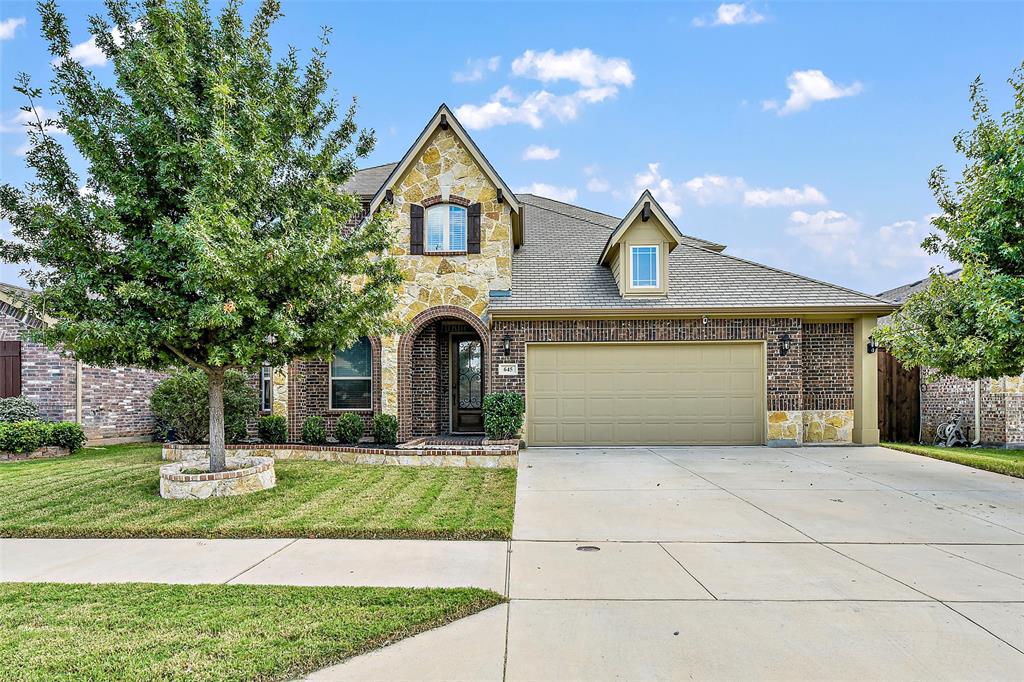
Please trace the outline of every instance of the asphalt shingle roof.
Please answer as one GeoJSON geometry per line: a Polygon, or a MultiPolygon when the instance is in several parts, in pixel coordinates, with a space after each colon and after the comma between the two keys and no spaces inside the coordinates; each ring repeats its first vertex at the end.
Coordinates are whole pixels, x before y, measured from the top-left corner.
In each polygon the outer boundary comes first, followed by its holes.
{"type": "MultiPolygon", "coordinates": [[[[902,304],[912,295],[928,288],[931,280],[929,277],[882,292],[877,296],[897,304],[902,304]]],[[[959,279],[962,269],[959,268],[945,274],[949,279],[959,279]]],[[[890,316],[879,318],[879,325],[885,324],[889,322],[890,316]]]]}
{"type": "Polygon", "coordinates": [[[344,191],[362,197],[373,197],[399,163],[395,162],[358,170],[341,189],[344,191]]]}
{"type": "Polygon", "coordinates": [[[669,294],[664,298],[623,298],[609,268],[599,264],[598,260],[610,233],[619,222],[618,218],[528,194],[518,196],[526,208],[526,243],[514,253],[512,287],[508,297],[492,297],[490,304],[495,313],[502,310],[677,309],[712,312],[717,309],[778,307],[782,308],[887,307],[888,302],[879,298],[723,254],[711,249],[720,246],[690,236],[669,255],[669,294]]]}

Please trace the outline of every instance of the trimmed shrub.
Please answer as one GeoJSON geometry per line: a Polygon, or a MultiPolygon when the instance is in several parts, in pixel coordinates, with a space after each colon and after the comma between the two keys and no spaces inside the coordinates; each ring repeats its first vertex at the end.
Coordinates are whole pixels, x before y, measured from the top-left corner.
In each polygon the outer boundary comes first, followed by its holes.
{"type": "Polygon", "coordinates": [[[23,454],[36,450],[46,443],[46,439],[49,432],[48,424],[38,421],[24,421],[13,423],[0,423],[0,451],[23,454]]]}
{"type": "Polygon", "coordinates": [[[395,445],[398,441],[398,423],[397,418],[392,415],[382,413],[374,416],[372,421],[371,428],[375,443],[382,445],[395,445]]]}
{"type": "Polygon", "coordinates": [[[11,423],[35,420],[38,419],[38,409],[36,405],[28,399],[20,397],[8,397],[6,398],[0,398],[0,422],[5,423],[11,423]]]}
{"type": "Polygon", "coordinates": [[[519,433],[523,425],[525,406],[523,395],[516,392],[495,392],[485,396],[483,402],[483,417],[485,436],[491,440],[505,440],[515,438],[519,433]]]}
{"type": "MultiPolygon", "coordinates": [[[[201,443],[207,441],[209,429],[208,381],[205,373],[201,370],[181,371],[158,384],[151,397],[151,408],[162,428],[161,436],[166,437],[168,431],[173,431],[179,441],[186,443],[201,443]]],[[[225,374],[224,399],[225,425],[225,438],[228,443],[237,443],[247,436],[247,423],[255,419],[258,411],[259,401],[256,389],[249,385],[244,375],[238,371],[230,370],[225,374]]]]}
{"type": "Polygon", "coordinates": [[[281,415],[267,415],[259,418],[257,425],[258,436],[261,441],[265,443],[274,444],[286,443],[288,438],[287,418],[281,415]]]}
{"type": "Polygon", "coordinates": [[[302,441],[311,445],[322,445],[326,443],[327,438],[326,425],[323,417],[313,415],[306,418],[302,427],[302,441]]]}
{"type": "Polygon", "coordinates": [[[340,415],[335,424],[334,433],[335,437],[340,444],[352,445],[358,443],[364,432],[364,426],[362,418],[356,414],[351,412],[347,412],[340,415]]]}
{"type": "Polygon", "coordinates": [[[46,444],[48,445],[67,448],[72,453],[82,448],[87,440],[83,429],[80,424],[72,422],[56,422],[47,424],[48,432],[46,435],[46,444]]]}

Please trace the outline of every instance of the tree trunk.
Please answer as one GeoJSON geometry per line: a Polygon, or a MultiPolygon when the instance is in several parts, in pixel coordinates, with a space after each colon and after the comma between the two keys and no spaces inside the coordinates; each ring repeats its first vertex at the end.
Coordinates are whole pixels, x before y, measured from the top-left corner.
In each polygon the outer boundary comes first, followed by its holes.
{"type": "Polygon", "coordinates": [[[225,371],[221,368],[211,368],[208,372],[209,422],[209,448],[210,452],[209,467],[209,472],[219,472],[225,469],[226,450],[225,445],[224,396],[225,371]]]}

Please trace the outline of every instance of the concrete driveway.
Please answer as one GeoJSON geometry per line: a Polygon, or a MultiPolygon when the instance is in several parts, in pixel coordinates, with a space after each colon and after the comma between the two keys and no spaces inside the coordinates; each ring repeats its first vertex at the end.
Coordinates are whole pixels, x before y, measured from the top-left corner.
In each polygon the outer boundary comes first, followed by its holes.
{"type": "Polygon", "coordinates": [[[1020,680],[1024,674],[1024,481],[882,448],[826,447],[797,449],[668,447],[617,449],[530,449],[521,453],[513,540],[509,545],[508,604],[328,670],[322,679],[489,679],[522,680],[835,679],[1020,680]]]}

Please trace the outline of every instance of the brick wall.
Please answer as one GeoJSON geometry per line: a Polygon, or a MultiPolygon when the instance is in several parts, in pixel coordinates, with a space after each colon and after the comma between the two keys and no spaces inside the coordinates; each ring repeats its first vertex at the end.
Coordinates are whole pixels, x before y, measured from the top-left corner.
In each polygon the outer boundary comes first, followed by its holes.
{"type": "Polygon", "coordinates": [[[804,323],[802,345],[803,375],[803,410],[853,410],[854,342],[853,323],[804,323]]]}
{"type": "MultiPolygon", "coordinates": [[[[82,424],[88,439],[141,437],[152,435],[155,425],[148,401],[153,388],[165,375],[154,371],[132,368],[100,368],[82,365],[82,424]]],[[[23,341],[21,362],[22,370],[22,395],[36,404],[42,419],[50,421],[75,421],[77,408],[77,364],[70,356],[48,349],[45,345],[23,341]]],[[[0,314],[0,338],[7,340],[22,339],[29,325],[15,317],[17,311],[3,310],[0,314]]]]}
{"type": "MultiPolygon", "coordinates": [[[[947,421],[958,413],[962,413],[969,428],[969,437],[974,440],[975,381],[941,374],[934,370],[922,370],[921,393],[921,440],[926,443],[933,443],[937,426],[947,421]]],[[[989,444],[1024,443],[1024,392],[1020,380],[1014,377],[1005,377],[997,380],[982,380],[981,391],[981,442],[989,444]]]]}
{"type": "MultiPolygon", "coordinates": [[[[741,319],[709,319],[706,324],[700,319],[644,320],[573,320],[495,321],[491,334],[491,345],[494,351],[491,361],[491,390],[525,392],[525,343],[546,342],[690,341],[767,341],[767,402],[769,411],[803,409],[803,352],[801,320],[794,318],[745,318],[741,319]],[[498,376],[496,365],[505,362],[519,363],[521,370],[517,376],[498,376]],[[785,333],[791,337],[790,353],[782,357],[778,338],[785,333]],[[511,340],[511,355],[505,356],[501,350],[503,341],[507,335],[511,340]]],[[[852,397],[852,368],[849,390],[852,397]]],[[[827,395],[819,390],[818,396],[827,395]]],[[[850,330],[852,347],[852,326],[850,330]]]]}
{"type": "Polygon", "coordinates": [[[411,397],[412,421],[410,435],[414,437],[434,435],[440,433],[441,423],[439,411],[440,388],[446,385],[439,382],[439,332],[440,322],[434,322],[422,329],[414,341],[412,347],[410,372],[411,376],[411,397]]]}

